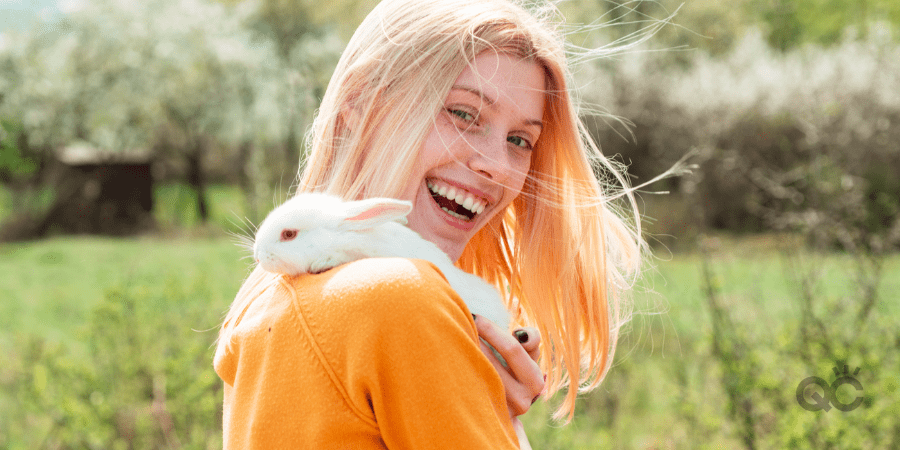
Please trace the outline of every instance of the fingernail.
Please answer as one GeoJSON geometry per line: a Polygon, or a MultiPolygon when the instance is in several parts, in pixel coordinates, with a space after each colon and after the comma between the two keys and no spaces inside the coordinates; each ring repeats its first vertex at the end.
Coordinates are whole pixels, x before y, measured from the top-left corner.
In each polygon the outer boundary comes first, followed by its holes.
{"type": "Polygon", "coordinates": [[[529,339],[529,337],[527,331],[523,330],[515,330],[514,335],[521,344],[527,343],[529,339]]]}

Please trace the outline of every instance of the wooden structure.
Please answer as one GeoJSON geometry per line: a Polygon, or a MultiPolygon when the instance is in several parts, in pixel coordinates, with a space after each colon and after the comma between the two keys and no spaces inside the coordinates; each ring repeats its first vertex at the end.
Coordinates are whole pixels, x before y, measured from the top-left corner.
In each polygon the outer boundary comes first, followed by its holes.
{"type": "Polygon", "coordinates": [[[153,180],[150,155],[148,151],[107,152],[83,143],[76,143],[60,149],[57,156],[60,163],[55,187],[56,199],[37,229],[38,235],[45,235],[49,233],[125,235],[145,230],[153,227],[153,180]]]}

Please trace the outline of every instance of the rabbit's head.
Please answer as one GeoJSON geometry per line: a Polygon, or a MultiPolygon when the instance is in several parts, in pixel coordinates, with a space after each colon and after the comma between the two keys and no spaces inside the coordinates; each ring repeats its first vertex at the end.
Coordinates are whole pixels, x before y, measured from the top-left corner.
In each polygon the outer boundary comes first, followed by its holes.
{"type": "Polygon", "coordinates": [[[341,264],[374,255],[366,236],[373,228],[391,221],[405,222],[405,217],[413,207],[410,202],[384,198],[377,198],[346,202],[335,196],[317,193],[306,193],[295,196],[273,210],[258,228],[254,244],[254,257],[263,269],[270,272],[292,275],[321,272],[341,264]]]}

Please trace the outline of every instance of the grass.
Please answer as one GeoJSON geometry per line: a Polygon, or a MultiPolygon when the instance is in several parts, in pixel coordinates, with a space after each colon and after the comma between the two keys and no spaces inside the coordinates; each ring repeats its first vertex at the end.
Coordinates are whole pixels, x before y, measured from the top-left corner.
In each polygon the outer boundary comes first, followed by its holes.
{"type": "MultiPolygon", "coordinates": [[[[218,311],[225,311],[248,269],[246,255],[230,239],[216,238],[190,239],[186,238],[160,239],[151,237],[127,239],[88,237],[59,237],[36,242],[0,244],[0,294],[5,300],[0,306],[0,336],[15,333],[33,333],[55,341],[75,342],[76,333],[91,311],[111,289],[144,285],[162,285],[169,283],[196,290],[200,287],[209,292],[209,297],[195,299],[218,311]]],[[[215,327],[215,323],[202,324],[184,324],[196,329],[215,327]]]]}
{"type": "MultiPolygon", "coordinates": [[[[157,224],[164,230],[181,230],[195,228],[202,224],[196,209],[196,193],[189,187],[183,184],[171,183],[161,185],[156,188],[154,194],[154,214],[157,224]]],[[[209,223],[218,229],[236,232],[246,229],[245,218],[250,214],[239,187],[219,184],[215,184],[208,187],[206,195],[209,206],[209,223]]],[[[260,220],[251,216],[250,220],[260,220]]]]}
{"type": "MultiPolygon", "coordinates": [[[[55,424],[106,412],[109,424],[120,424],[122,408],[133,411],[133,406],[114,406],[96,399],[126,397],[125,391],[104,391],[104,376],[120,366],[134,366],[127,378],[151,378],[131,390],[144,393],[161,374],[168,376],[172,402],[176,396],[193,399],[170,407],[186,410],[202,404],[204,409],[173,412],[175,423],[196,430],[182,437],[185,448],[216,448],[221,444],[215,436],[221,426],[214,416],[222,397],[211,364],[217,326],[250,266],[245,251],[218,230],[221,225],[196,233],[173,233],[124,239],[89,237],[58,237],[30,243],[0,244],[0,346],[14,349],[12,364],[0,370],[0,417],[17,409],[25,385],[48,385],[42,380],[62,373],[69,384],[90,377],[82,395],[62,400],[38,394],[26,420],[51,435],[55,424]],[[95,351],[99,335],[112,344],[108,361],[95,351]],[[28,356],[35,342],[55,350],[28,356]],[[88,365],[67,375],[65,368],[83,359],[88,365]],[[132,330],[136,346],[115,341],[132,330]],[[154,334],[173,334],[168,344],[154,343],[154,334]],[[154,349],[160,356],[144,365],[146,349],[154,349]],[[65,356],[61,365],[45,359],[54,354],[65,356]],[[106,316],[118,324],[107,328],[106,316]],[[90,373],[90,365],[103,368],[90,373]]],[[[554,402],[538,402],[524,419],[535,449],[743,448],[727,411],[727,401],[720,385],[722,367],[711,354],[712,326],[701,279],[701,255],[690,250],[669,254],[659,250],[659,255],[634,297],[634,317],[619,346],[615,364],[601,387],[578,402],[575,421],[566,427],[548,421],[554,402]]],[[[764,363],[765,376],[759,379],[772,388],[765,395],[790,399],[798,382],[809,375],[827,376],[835,361],[817,359],[815,368],[806,367],[784,350],[794,344],[800,312],[797,287],[790,273],[789,257],[802,258],[804,267],[817,274],[816,297],[837,304],[852,304],[857,293],[853,277],[853,260],[848,256],[804,251],[783,236],[716,237],[707,241],[714,280],[735,322],[764,363]]],[[[768,420],[776,421],[780,430],[818,430],[842,443],[848,439],[834,422],[850,416],[831,415],[824,420],[788,401],[785,410],[759,413],[763,428],[768,420]]],[[[872,315],[889,330],[900,328],[900,256],[887,258],[880,288],[881,299],[872,315]]],[[[170,186],[157,193],[160,219],[171,229],[186,223],[184,192],[170,186]]],[[[896,391],[895,367],[867,368],[868,378],[861,377],[875,401],[896,391]]],[[[232,204],[216,200],[212,209],[217,224],[228,223],[242,210],[224,187],[211,198],[232,198],[232,204]]],[[[44,447],[11,430],[18,425],[0,420],[0,447],[6,442],[11,449],[44,447]]],[[[112,442],[116,433],[96,425],[90,434],[95,442],[112,442]]],[[[896,352],[891,342],[872,336],[874,352],[896,352]]],[[[153,433],[154,421],[135,412],[135,422],[153,433]]],[[[873,357],[850,355],[850,365],[866,366],[873,357]]],[[[785,446],[797,446],[785,436],[785,446]]]]}
{"type": "MultiPolygon", "coordinates": [[[[567,449],[696,448],[744,448],[728,418],[727,401],[720,385],[722,374],[719,364],[711,355],[712,324],[703,289],[699,253],[678,253],[667,260],[659,261],[656,270],[648,273],[644,289],[635,298],[635,314],[628,334],[621,340],[613,369],[599,389],[582,397],[573,424],[562,428],[547,422],[548,406],[539,402],[525,419],[535,448],[567,449]],[[698,436],[698,429],[709,432],[698,436]]],[[[767,237],[763,243],[759,237],[725,238],[709,257],[717,284],[736,324],[752,346],[752,354],[763,361],[760,382],[769,385],[768,402],[785,402],[786,410],[760,414],[760,421],[817,418],[814,414],[804,417],[793,399],[796,384],[810,374],[828,378],[835,361],[824,358],[816,359],[814,368],[805,367],[792,349],[798,337],[796,326],[801,315],[796,284],[792,280],[788,256],[802,257],[806,268],[818,273],[816,298],[823,303],[853,303],[857,291],[852,279],[853,260],[849,256],[806,252],[784,243],[783,237],[767,237]]],[[[894,256],[886,260],[878,304],[872,315],[892,332],[900,325],[900,277],[900,257],[894,256]]],[[[868,384],[874,402],[887,402],[896,383],[895,368],[873,365],[863,382],[868,384]]],[[[836,335],[856,333],[839,322],[829,323],[829,330],[836,335]]],[[[831,441],[833,448],[856,448],[845,438],[838,437],[831,441]]],[[[847,359],[851,365],[862,366],[867,357],[852,353],[847,359]]],[[[875,341],[878,333],[870,329],[859,331],[875,341]]],[[[871,346],[876,353],[897,351],[887,348],[871,346]]],[[[813,425],[796,425],[805,430],[813,425]]],[[[837,413],[831,420],[842,421],[837,413]]]]}
{"type": "MultiPolygon", "coordinates": [[[[635,314],[630,331],[620,345],[616,363],[603,387],[580,402],[576,422],[564,428],[548,423],[549,406],[540,402],[526,418],[534,440],[545,448],[595,448],[597,442],[616,443],[611,448],[646,448],[672,441],[693,442],[686,429],[673,429],[666,417],[685,405],[680,400],[691,397],[693,406],[703,409],[707,427],[727,429],[727,424],[721,416],[721,402],[715,398],[703,399],[704,392],[715,392],[715,369],[708,356],[709,317],[702,297],[698,255],[685,253],[658,262],[635,301],[635,314]],[[690,381],[680,386],[678,375],[690,381]]],[[[180,326],[198,330],[214,330],[249,268],[243,253],[229,238],[175,239],[144,238],[120,239],[78,237],[0,246],[0,293],[6,300],[0,307],[0,335],[9,340],[14,334],[37,334],[51,341],[68,343],[79,354],[86,350],[79,342],[91,312],[110,290],[140,286],[175,286],[182,291],[199,293],[191,299],[209,309],[208,323],[184,323],[180,326]]],[[[726,243],[713,260],[723,291],[734,300],[734,315],[742,321],[775,328],[797,314],[778,252],[739,256],[742,243],[726,243]]],[[[852,295],[853,284],[847,281],[848,259],[832,255],[821,260],[824,281],[822,295],[835,296],[852,295]]],[[[900,259],[892,258],[887,265],[881,294],[886,300],[900,290],[900,259]]],[[[882,302],[877,314],[898,318],[897,302],[882,302]]],[[[725,433],[703,441],[732,447],[740,444],[725,433]]],[[[211,346],[215,335],[214,331],[205,333],[211,346]]],[[[775,341],[757,344],[777,345],[775,341]]]]}

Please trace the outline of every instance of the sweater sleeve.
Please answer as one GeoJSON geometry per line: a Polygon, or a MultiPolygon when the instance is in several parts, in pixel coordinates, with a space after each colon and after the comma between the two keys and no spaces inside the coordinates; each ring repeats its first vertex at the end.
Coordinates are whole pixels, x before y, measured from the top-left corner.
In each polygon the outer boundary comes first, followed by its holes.
{"type": "Polygon", "coordinates": [[[380,258],[358,261],[343,268],[329,283],[335,289],[326,289],[325,297],[340,296],[344,321],[342,352],[337,361],[331,361],[345,386],[345,392],[357,410],[371,415],[387,448],[395,449],[516,449],[517,440],[509,418],[502,381],[489,361],[480,351],[476,328],[469,310],[435,267],[426,261],[394,258],[380,258]]]}

